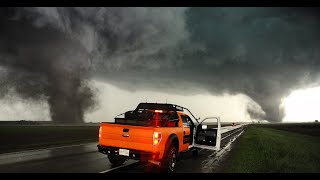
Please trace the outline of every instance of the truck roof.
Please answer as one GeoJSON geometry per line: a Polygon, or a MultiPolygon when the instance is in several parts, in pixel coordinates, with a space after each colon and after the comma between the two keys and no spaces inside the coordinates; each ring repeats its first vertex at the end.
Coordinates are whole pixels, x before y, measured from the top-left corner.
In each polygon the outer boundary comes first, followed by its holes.
{"type": "Polygon", "coordinates": [[[184,112],[182,111],[186,110],[192,115],[195,120],[199,123],[198,119],[192,114],[190,110],[186,108],[175,104],[159,103],[139,103],[136,109],[134,110],[158,110],[175,111],[179,111],[184,112]]]}
{"type": "Polygon", "coordinates": [[[173,104],[156,103],[139,103],[136,109],[137,110],[158,110],[175,111],[183,111],[183,107],[173,104]]]}

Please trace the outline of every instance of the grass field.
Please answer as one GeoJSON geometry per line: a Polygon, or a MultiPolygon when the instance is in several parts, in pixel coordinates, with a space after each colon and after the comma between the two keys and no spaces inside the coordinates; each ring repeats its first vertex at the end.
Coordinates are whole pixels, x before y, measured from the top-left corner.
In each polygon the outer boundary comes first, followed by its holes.
{"type": "Polygon", "coordinates": [[[247,128],[245,133],[237,140],[233,148],[227,158],[224,165],[222,172],[228,173],[232,172],[233,173],[307,173],[311,172],[318,173],[320,172],[320,137],[306,135],[264,127],[251,126],[247,128]]]}
{"type": "Polygon", "coordinates": [[[320,123],[277,123],[271,124],[256,124],[252,126],[265,127],[266,127],[275,129],[288,131],[293,132],[315,136],[320,136],[320,123]]]}
{"type": "Polygon", "coordinates": [[[28,150],[58,146],[76,144],[90,142],[98,142],[98,136],[99,126],[0,126],[0,142],[1,144],[0,149],[0,153],[12,152],[24,150],[28,150]]]}

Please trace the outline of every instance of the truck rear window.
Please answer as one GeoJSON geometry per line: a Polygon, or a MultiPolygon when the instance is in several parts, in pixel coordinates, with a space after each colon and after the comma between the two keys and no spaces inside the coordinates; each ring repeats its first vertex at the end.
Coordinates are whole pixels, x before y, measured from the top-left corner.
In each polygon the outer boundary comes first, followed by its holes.
{"type": "Polygon", "coordinates": [[[177,125],[173,125],[177,127],[178,117],[176,112],[165,112],[161,113],[148,110],[141,110],[137,111],[129,111],[121,115],[123,116],[117,116],[115,119],[115,123],[118,124],[129,125],[142,126],[163,127],[174,126],[172,125],[173,121],[177,125]]]}

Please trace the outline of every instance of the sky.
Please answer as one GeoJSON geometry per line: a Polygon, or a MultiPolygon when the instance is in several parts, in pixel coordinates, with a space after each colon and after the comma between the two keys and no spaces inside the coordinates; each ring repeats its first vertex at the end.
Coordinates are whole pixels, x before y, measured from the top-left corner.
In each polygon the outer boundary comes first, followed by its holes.
{"type": "Polygon", "coordinates": [[[287,115],[283,118],[283,122],[302,122],[300,121],[309,122],[315,122],[315,119],[319,121],[320,117],[320,113],[319,109],[320,105],[320,87],[314,87],[312,88],[295,90],[287,97],[282,100],[281,107],[284,107],[285,115],[287,115]]]}
{"type": "Polygon", "coordinates": [[[282,122],[291,106],[283,102],[293,91],[318,87],[320,80],[319,62],[320,52],[320,22],[317,8],[216,7],[192,8],[173,7],[139,8],[132,7],[111,8],[71,8],[53,8],[22,7],[20,8],[2,8],[0,12],[0,83],[1,119],[12,118],[48,119],[60,123],[79,123],[90,120],[95,121],[104,117],[103,112],[113,115],[136,105],[147,96],[155,101],[165,101],[162,97],[166,96],[175,104],[181,103],[193,108],[201,117],[213,112],[231,121],[239,117],[244,120],[263,119],[272,122],[282,122]],[[198,108],[204,103],[208,109],[198,108]],[[30,115],[17,115],[24,112],[30,115]]]}

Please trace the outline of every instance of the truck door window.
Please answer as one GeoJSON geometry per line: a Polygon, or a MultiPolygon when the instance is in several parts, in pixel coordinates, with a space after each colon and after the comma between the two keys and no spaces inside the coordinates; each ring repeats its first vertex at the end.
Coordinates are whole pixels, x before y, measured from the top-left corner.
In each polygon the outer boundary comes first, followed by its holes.
{"type": "Polygon", "coordinates": [[[189,116],[185,116],[187,117],[187,122],[189,127],[193,126],[193,123],[190,117],[189,116]]]}
{"type": "Polygon", "coordinates": [[[173,112],[169,118],[171,120],[178,119],[178,116],[176,112],[174,112],[174,114],[173,112]]]}
{"type": "Polygon", "coordinates": [[[178,127],[178,120],[179,120],[178,116],[176,112],[174,112],[169,118],[169,122],[166,124],[170,127],[178,127]]]}

